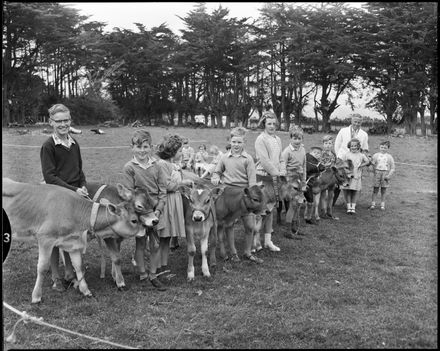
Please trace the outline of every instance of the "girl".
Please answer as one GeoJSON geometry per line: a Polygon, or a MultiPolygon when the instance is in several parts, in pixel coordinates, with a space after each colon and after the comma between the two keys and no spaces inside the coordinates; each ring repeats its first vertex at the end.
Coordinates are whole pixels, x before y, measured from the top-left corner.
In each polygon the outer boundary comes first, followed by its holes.
{"type": "Polygon", "coordinates": [[[160,263],[159,268],[161,273],[168,273],[168,264],[170,244],[171,238],[186,237],[185,228],[183,206],[181,195],[176,189],[181,185],[191,185],[191,180],[182,180],[182,176],[180,168],[177,163],[181,157],[183,141],[181,137],[177,135],[166,135],[162,143],[158,146],[158,150],[157,154],[160,159],[159,163],[168,177],[166,188],[167,193],[166,198],[166,203],[163,214],[160,218],[157,228],[159,239],[160,263]]]}
{"type": "MultiPolygon", "coordinates": [[[[281,139],[276,133],[278,122],[276,115],[272,112],[265,112],[259,125],[263,126],[264,130],[256,139],[255,144],[256,160],[257,158],[256,167],[257,175],[261,175],[265,176],[269,175],[273,177],[285,176],[285,162],[281,155],[283,150],[281,139]]],[[[273,226],[273,209],[270,214],[265,217],[262,227],[265,236],[264,247],[272,251],[277,252],[281,249],[272,242],[273,226]]]]}
{"type": "Polygon", "coordinates": [[[350,181],[349,185],[346,187],[341,186],[346,204],[347,204],[347,214],[355,214],[356,203],[361,186],[362,167],[367,166],[371,163],[368,158],[365,154],[360,152],[361,144],[359,140],[354,138],[348,142],[347,146],[349,150],[346,154],[342,155],[342,159],[347,161],[353,165],[353,176],[350,181]]]}

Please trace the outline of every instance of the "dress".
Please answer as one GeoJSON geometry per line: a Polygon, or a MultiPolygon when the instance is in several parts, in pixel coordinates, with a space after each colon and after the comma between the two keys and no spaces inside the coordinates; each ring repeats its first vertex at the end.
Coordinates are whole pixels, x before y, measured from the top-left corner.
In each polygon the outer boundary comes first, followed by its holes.
{"type": "Polygon", "coordinates": [[[362,171],[359,167],[362,163],[364,161],[368,162],[369,161],[366,155],[360,152],[355,153],[349,152],[342,155],[342,160],[346,161],[350,160],[353,164],[353,177],[350,181],[348,187],[340,186],[341,189],[348,190],[353,190],[360,191],[362,186],[361,181],[362,175],[362,171]]]}
{"type": "Polygon", "coordinates": [[[159,160],[160,163],[166,174],[170,175],[170,179],[167,185],[166,205],[165,205],[163,214],[160,218],[157,228],[159,237],[186,237],[184,218],[183,204],[181,194],[177,189],[182,180],[182,174],[179,166],[171,162],[164,160],[159,160]]]}

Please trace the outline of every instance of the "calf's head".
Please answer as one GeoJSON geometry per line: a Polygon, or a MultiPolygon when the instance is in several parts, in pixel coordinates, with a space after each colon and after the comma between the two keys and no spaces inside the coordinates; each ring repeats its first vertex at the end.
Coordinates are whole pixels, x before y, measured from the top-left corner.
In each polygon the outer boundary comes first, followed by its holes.
{"type": "Polygon", "coordinates": [[[264,210],[266,206],[267,198],[264,194],[264,185],[260,184],[258,185],[254,185],[250,187],[244,188],[244,196],[243,198],[245,206],[248,212],[259,214],[264,210]]]}
{"type": "Polygon", "coordinates": [[[111,203],[106,204],[106,217],[108,221],[111,216],[116,217],[116,221],[110,226],[113,231],[123,238],[127,238],[135,236],[139,231],[141,227],[141,222],[138,215],[135,211],[133,204],[129,202],[122,202],[122,203],[115,205],[111,203]]]}
{"type": "Polygon", "coordinates": [[[343,186],[348,186],[349,184],[350,179],[354,177],[353,171],[354,167],[352,162],[350,161],[352,160],[342,161],[344,160],[338,158],[334,166],[332,166],[332,169],[335,175],[336,179],[338,183],[339,184],[343,186]]]}
{"type": "Polygon", "coordinates": [[[147,227],[152,227],[158,224],[159,220],[154,211],[158,201],[154,199],[149,194],[147,189],[142,187],[138,187],[134,189],[129,189],[122,185],[118,183],[117,188],[119,196],[125,201],[131,203],[133,207],[135,212],[139,215],[139,218],[142,224],[147,227]]]}
{"type": "Polygon", "coordinates": [[[220,196],[223,191],[223,188],[218,187],[211,189],[200,186],[193,186],[195,187],[183,186],[179,187],[179,190],[181,193],[188,201],[189,208],[191,212],[191,220],[195,222],[202,222],[209,218],[210,213],[214,210],[214,204],[216,199],[220,196]]]}
{"type": "Polygon", "coordinates": [[[306,184],[299,175],[295,175],[288,178],[285,183],[282,179],[281,181],[280,194],[280,198],[286,200],[290,201],[292,203],[296,203],[301,204],[305,202],[304,193],[302,190],[306,185],[306,184]]]}

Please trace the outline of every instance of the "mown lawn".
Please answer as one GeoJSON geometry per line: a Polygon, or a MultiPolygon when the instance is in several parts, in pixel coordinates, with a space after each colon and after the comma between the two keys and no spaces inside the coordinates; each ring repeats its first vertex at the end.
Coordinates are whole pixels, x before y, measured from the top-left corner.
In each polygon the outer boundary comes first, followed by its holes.
{"type": "MultiPolygon", "coordinates": [[[[122,246],[123,256],[122,268],[129,291],[118,292],[111,279],[108,265],[107,276],[103,281],[99,277],[99,251],[96,241],[92,241],[84,258],[87,282],[95,297],[88,300],[72,289],[63,294],[50,290],[50,273],[45,280],[43,290],[44,302],[36,307],[30,304],[32,290],[36,279],[37,243],[20,243],[13,240],[11,251],[3,267],[3,300],[19,310],[44,319],[48,323],[91,336],[128,346],[142,348],[403,348],[437,348],[438,241],[437,236],[437,138],[406,137],[391,139],[391,152],[397,164],[385,212],[367,210],[371,197],[372,174],[366,173],[363,178],[363,188],[355,216],[346,216],[341,199],[334,210],[340,221],[322,220],[319,225],[303,225],[306,236],[301,240],[288,240],[281,235],[288,228],[282,225],[275,227],[274,241],[282,250],[276,254],[264,250],[258,255],[265,260],[263,264],[219,262],[213,280],[207,281],[201,277],[200,257],[196,258],[196,281],[190,285],[186,281],[186,244],[182,239],[180,249],[170,255],[170,266],[176,276],[169,281],[167,292],[158,292],[147,282],[139,282],[130,261],[135,240],[124,241],[122,246]]],[[[85,174],[89,180],[115,183],[125,162],[130,159],[129,139],[133,128],[126,127],[105,129],[106,135],[93,135],[86,126],[77,138],[82,148],[85,174]]],[[[39,182],[42,178],[39,160],[39,147],[48,136],[35,129],[26,135],[18,135],[14,129],[3,129],[2,167],[3,175],[22,182],[39,182]]],[[[5,349],[115,348],[106,344],[92,341],[42,326],[21,323],[17,328],[17,341],[14,345],[4,342],[5,349]]],[[[192,146],[216,144],[224,149],[228,130],[165,128],[149,128],[156,144],[164,133],[173,131],[189,137],[192,146]]],[[[19,316],[3,308],[4,336],[8,336],[19,316]]],[[[320,145],[322,134],[305,135],[305,146],[320,145]]],[[[370,136],[370,152],[377,152],[379,143],[387,136],[370,136]]],[[[243,226],[236,226],[237,248],[242,254],[243,240],[243,226]]],[[[254,141],[259,132],[253,131],[248,134],[248,152],[254,153],[254,141]]],[[[288,133],[280,133],[284,147],[288,142],[288,133]]]]}

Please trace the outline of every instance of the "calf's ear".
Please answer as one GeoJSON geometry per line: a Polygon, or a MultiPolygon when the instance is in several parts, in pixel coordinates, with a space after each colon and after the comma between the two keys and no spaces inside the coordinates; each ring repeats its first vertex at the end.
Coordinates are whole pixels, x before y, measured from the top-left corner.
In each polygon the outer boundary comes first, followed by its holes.
{"type": "Polygon", "coordinates": [[[107,206],[107,210],[108,210],[110,214],[115,215],[120,215],[121,211],[121,209],[115,205],[111,203],[109,203],[105,206],[107,206]]]}
{"type": "Polygon", "coordinates": [[[119,183],[118,182],[117,187],[118,193],[121,198],[126,201],[130,201],[132,199],[133,195],[132,191],[123,185],[119,183]]]}
{"type": "Polygon", "coordinates": [[[223,187],[216,187],[211,190],[211,194],[214,200],[215,200],[223,193],[224,189],[223,187]]]}
{"type": "Polygon", "coordinates": [[[190,193],[190,189],[192,189],[188,186],[184,185],[179,185],[179,187],[177,189],[182,195],[189,199],[190,193]]]}

